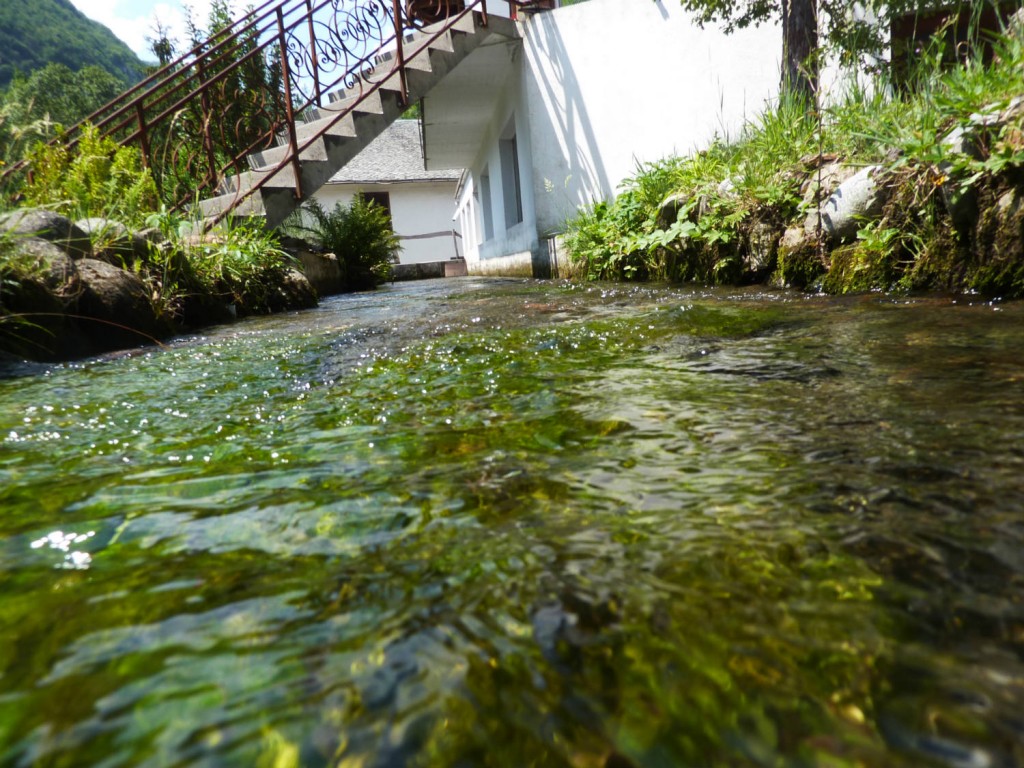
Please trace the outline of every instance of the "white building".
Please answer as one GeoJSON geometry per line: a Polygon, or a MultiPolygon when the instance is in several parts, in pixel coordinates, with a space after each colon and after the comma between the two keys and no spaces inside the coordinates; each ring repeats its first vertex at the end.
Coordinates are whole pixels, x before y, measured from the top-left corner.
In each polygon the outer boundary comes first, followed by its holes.
{"type": "Polygon", "coordinates": [[[407,264],[446,261],[463,255],[457,227],[453,221],[455,195],[462,170],[441,168],[425,171],[419,122],[415,120],[398,120],[387,128],[313,196],[329,211],[337,204],[347,205],[356,193],[361,193],[384,206],[391,214],[393,229],[401,239],[400,263],[407,264]]]}
{"type": "Polygon", "coordinates": [[[622,181],[636,171],[637,164],[704,148],[716,134],[737,136],[745,120],[753,119],[778,91],[781,32],[772,24],[727,35],[711,27],[703,29],[673,0],[590,0],[531,16],[522,22],[520,38],[478,48],[443,79],[423,100],[423,127],[427,168],[467,168],[458,192],[456,219],[470,273],[532,274],[541,278],[549,273],[548,238],[558,233],[582,205],[613,197],[622,181]]]}

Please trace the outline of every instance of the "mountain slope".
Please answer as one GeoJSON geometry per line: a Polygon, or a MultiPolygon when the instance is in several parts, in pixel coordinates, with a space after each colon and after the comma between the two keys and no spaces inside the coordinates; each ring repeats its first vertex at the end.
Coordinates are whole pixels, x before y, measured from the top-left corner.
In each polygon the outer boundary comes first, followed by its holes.
{"type": "Polygon", "coordinates": [[[53,62],[61,63],[76,71],[85,65],[97,65],[128,82],[138,80],[143,65],[131,49],[103,25],[87,18],[67,0],[0,0],[0,87],[6,87],[16,71],[27,73],[53,62]]]}

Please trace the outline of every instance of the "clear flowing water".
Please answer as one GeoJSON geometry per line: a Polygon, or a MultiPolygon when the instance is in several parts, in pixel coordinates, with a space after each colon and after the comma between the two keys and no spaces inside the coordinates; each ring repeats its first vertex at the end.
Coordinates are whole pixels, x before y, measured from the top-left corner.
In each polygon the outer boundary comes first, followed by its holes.
{"type": "Polygon", "coordinates": [[[929,300],[823,299],[792,294],[465,280],[407,284],[326,301],[315,311],[239,323],[142,353],[20,371],[0,385],[0,764],[16,766],[606,766],[1021,766],[1024,754],[1024,306],[929,300]]]}

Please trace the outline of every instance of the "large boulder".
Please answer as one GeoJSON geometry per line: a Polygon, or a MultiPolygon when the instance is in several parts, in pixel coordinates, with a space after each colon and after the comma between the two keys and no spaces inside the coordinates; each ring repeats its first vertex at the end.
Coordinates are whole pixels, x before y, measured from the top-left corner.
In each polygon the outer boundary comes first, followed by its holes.
{"type": "Polygon", "coordinates": [[[51,211],[40,209],[23,209],[0,215],[0,229],[17,236],[36,237],[53,243],[62,249],[72,258],[77,259],[91,256],[91,243],[88,235],[66,217],[51,211]]]}
{"type": "Polygon", "coordinates": [[[80,354],[83,342],[71,317],[77,310],[77,301],[81,286],[76,264],[65,251],[49,241],[27,236],[17,241],[18,257],[28,257],[35,262],[16,282],[0,286],[0,303],[6,315],[0,323],[0,348],[19,357],[37,360],[51,360],[64,359],[80,354]]]}
{"type": "Polygon", "coordinates": [[[79,311],[82,327],[98,350],[105,351],[133,347],[154,341],[164,330],[159,323],[146,286],[138,276],[97,259],[83,259],[77,263],[82,287],[79,299],[79,311]]]}
{"type": "Polygon", "coordinates": [[[18,241],[17,247],[20,254],[34,257],[36,268],[27,280],[41,284],[67,307],[73,306],[80,291],[80,282],[76,263],[63,249],[51,242],[37,237],[26,237],[18,241]]]}
{"type": "Polygon", "coordinates": [[[78,220],[75,225],[88,235],[92,243],[94,258],[110,263],[116,266],[129,265],[138,260],[144,260],[148,255],[149,243],[145,237],[131,232],[124,224],[112,219],[95,217],[78,220]]]}
{"type": "Polygon", "coordinates": [[[316,291],[304,275],[296,269],[288,269],[284,274],[280,284],[274,290],[268,300],[269,308],[273,311],[304,309],[316,307],[318,303],[318,299],[316,291]]]}
{"type": "MultiPolygon", "coordinates": [[[[852,242],[866,221],[874,220],[881,215],[885,202],[885,193],[877,178],[881,170],[881,166],[868,166],[846,180],[821,204],[820,211],[822,232],[829,241],[836,244],[852,242]]],[[[805,221],[804,229],[809,232],[816,232],[818,228],[818,210],[812,208],[805,221]]]]}

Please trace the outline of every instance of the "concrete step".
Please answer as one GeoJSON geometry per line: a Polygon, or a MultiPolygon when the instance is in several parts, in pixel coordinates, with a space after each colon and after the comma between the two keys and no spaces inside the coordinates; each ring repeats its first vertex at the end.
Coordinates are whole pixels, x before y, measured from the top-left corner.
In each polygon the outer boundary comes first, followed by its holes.
{"type": "MultiPolygon", "coordinates": [[[[306,121],[296,124],[297,142],[309,145],[301,152],[299,173],[303,197],[309,197],[372,141],[406,109],[401,97],[401,77],[393,50],[380,52],[374,59],[376,65],[358,74],[354,88],[330,94],[327,104],[306,111],[306,121]]],[[[444,30],[445,21],[408,36],[403,50],[410,104],[418,101],[477,47],[495,37],[518,38],[522,35],[519,23],[500,17],[491,16],[487,27],[482,27],[482,16],[473,12],[444,30]]],[[[287,158],[290,150],[286,137],[282,144],[249,155],[252,170],[225,179],[217,197],[200,202],[203,217],[211,218],[229,210],[238,216],[264,216],[267,227],[278,226],[301,202],[295,195],[295,167],[287,158]],[[272,174],[259,191],[243,199],[247,191],[272,174]]]]}

